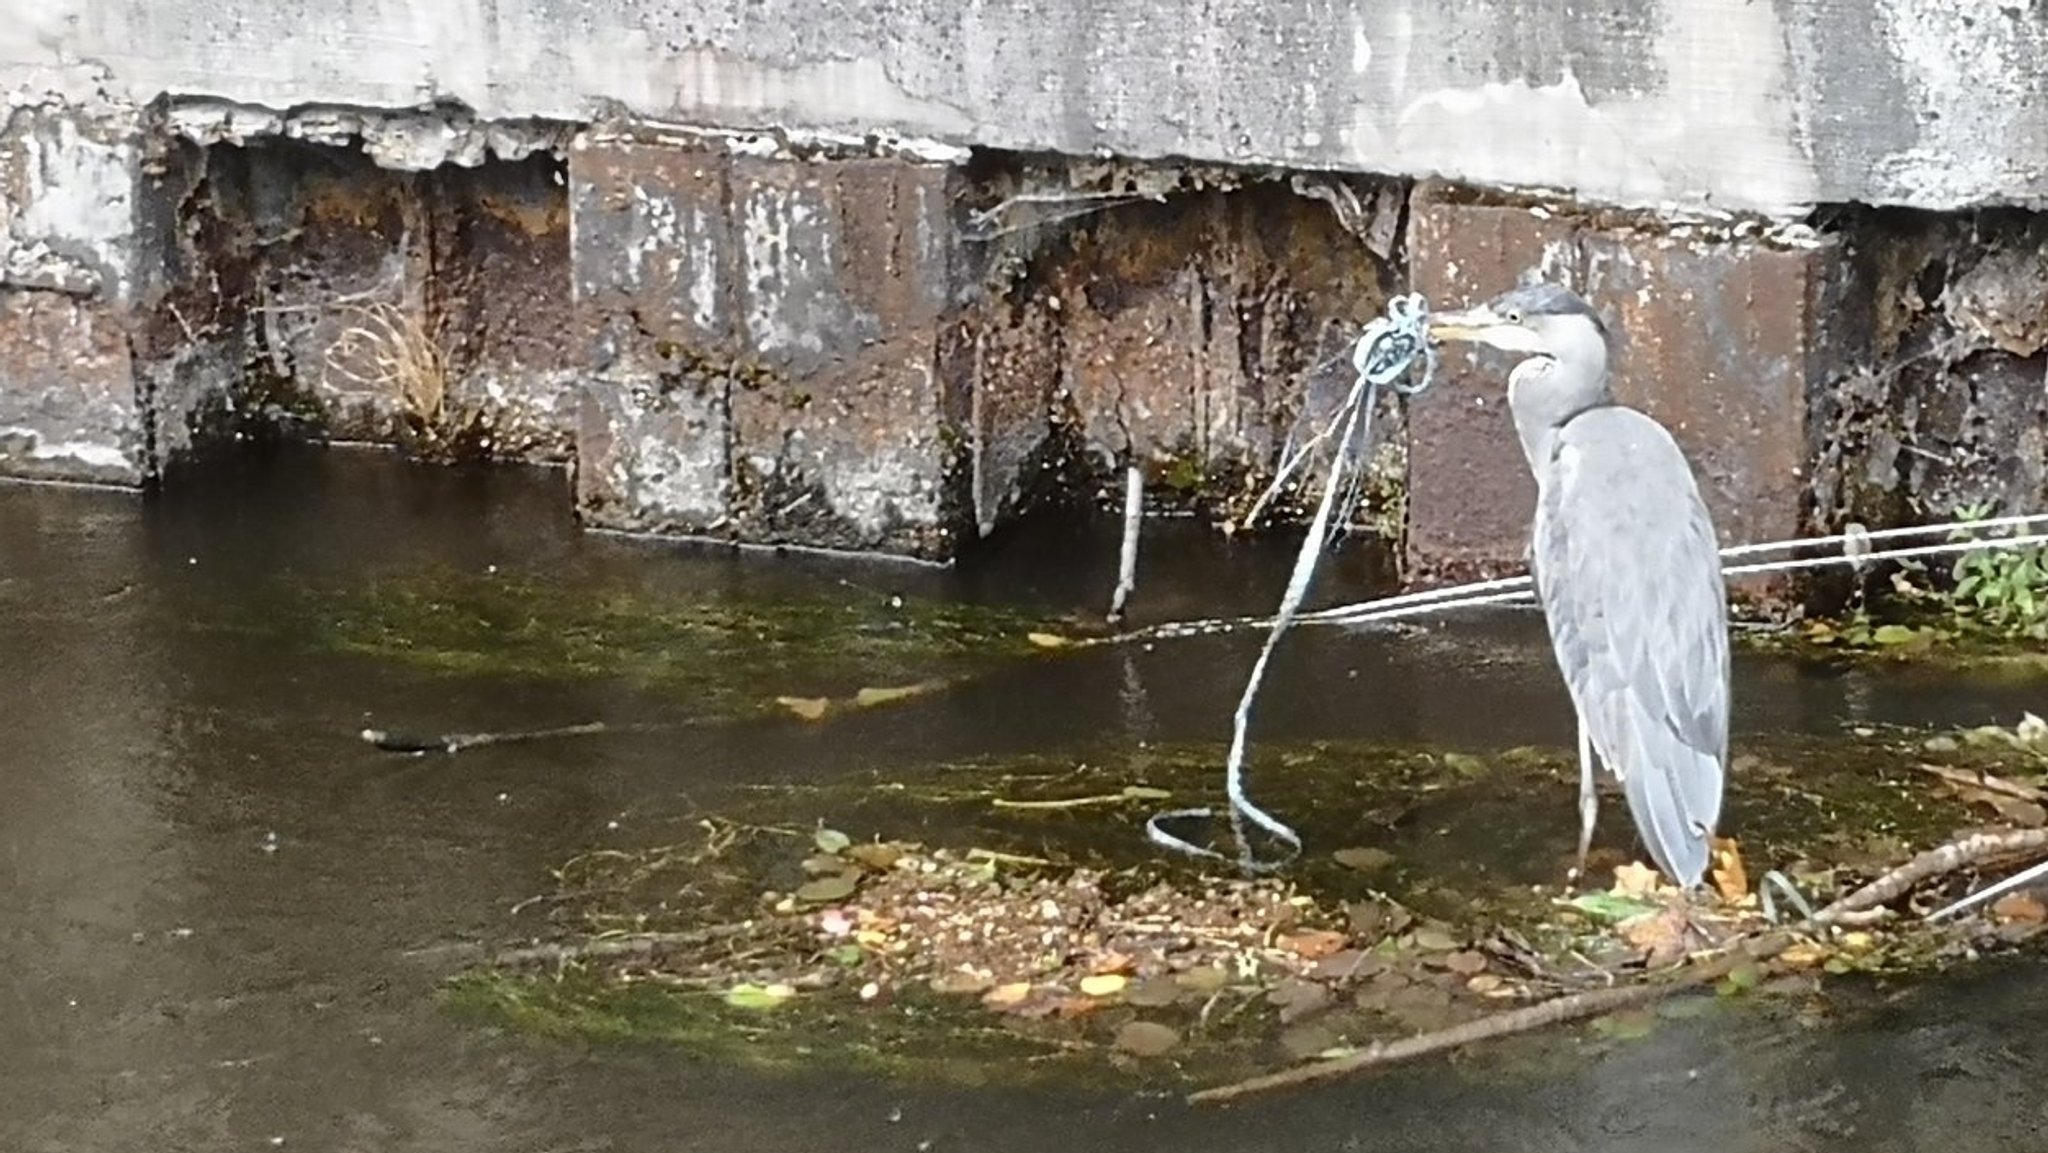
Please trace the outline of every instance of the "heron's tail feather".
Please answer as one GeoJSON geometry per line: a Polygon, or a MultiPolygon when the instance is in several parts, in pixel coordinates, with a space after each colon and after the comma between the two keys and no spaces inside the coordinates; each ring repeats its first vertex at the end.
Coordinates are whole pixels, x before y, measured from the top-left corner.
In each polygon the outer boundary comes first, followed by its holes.
{"type": "Polygon", "coordinates": [[[1684,743],[1672,729],[1657,723],[1633,702],[1620,704],[1626,715],[1624,748],[1608,762],[1619,770],[1628,804],[1638,831],[1653,859],[1666,874],[1686,889],[1700,884],[1711,861],[1711,840],[1718,822],[1724,769],[1716,757],[1684,743]]]}

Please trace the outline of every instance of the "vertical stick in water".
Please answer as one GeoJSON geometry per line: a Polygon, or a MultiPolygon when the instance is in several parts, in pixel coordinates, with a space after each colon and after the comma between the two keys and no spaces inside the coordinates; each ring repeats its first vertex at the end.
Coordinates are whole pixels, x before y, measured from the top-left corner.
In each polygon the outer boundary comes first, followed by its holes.
{"type": "Polygon", "coordinates": [[[1123,619],[1127,599],[1134,590],[1138,549],[1143,510],[1143,495],[1144,483],[1142,469],[1135,462],[1127,468],[1126,478],[1123,529],[1118,582],[1114,590],[1108,619],[1113,625],[1123,619]]]}

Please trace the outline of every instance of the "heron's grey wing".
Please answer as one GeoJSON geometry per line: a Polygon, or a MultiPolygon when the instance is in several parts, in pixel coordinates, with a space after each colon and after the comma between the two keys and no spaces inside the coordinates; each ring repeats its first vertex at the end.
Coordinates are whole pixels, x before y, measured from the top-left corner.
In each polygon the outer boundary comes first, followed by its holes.
{"type": "Polygon", "coordinates": [[[1717,540],[1685,457],[1663,427],[1634,410],[1609,406],[1584,413],[1559,431],[1541,485],[1534,535],[1535,573],[1557,659],[1582,721],[1602,759],[1622,780],[1640,834],[1660,866],[1681,884],[1695,885],[1708,867],[1711,834],[1719,824],[1727,737],[1729,685],[1726,605],[1717,540]]]}

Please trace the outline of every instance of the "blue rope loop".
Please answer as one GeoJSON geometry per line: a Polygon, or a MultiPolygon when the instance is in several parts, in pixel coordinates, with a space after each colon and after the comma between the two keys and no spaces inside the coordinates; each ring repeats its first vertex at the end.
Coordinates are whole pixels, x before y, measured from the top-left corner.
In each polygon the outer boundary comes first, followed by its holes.
{"type": "Polygon", "coordinates": [[[1371,321],[1354,346],[1353,363],[1360,380],[1373,387],[1389,387],[1402,396],[1415,396],[1426,390],[1432,382],[1437,365],[1436,354],[1427,337],[1427,304],[1420,295],[1411,293],[1389,299],[1385,314],[1371,321]],[[1412,381],[1405,379],[1419,356],[1424,364],[1419,378],[1412,381]]]}
{"type": "MultiPolygon", "coordinates": [[[[1251,802],[1244,784],[1244,758],[1250,707],[1271,654],[1305,596],[1313,571],[1313,554],[1328,525],[1338,478],[1369,442],[1379,388],[1389,388],[1405,398],[1419,395],[1433,382],[1437,357],[1427,338],[1427,303],[1418,293],[1391,298],[1385,314],[1369,323],[1354,345],[1353,364],[1359,376],[1346,409],[1339,417],[1345,424],[1326,490],[1281,606],[1239,706],[1225,780],[1230,826],[1238,847],[1236,862],[1245,874],[1271,873],[1284,867],[1298,857],[1304,848],[1298,833],[1251,802]],[[1289,849],[1282,857],[1268,861],[1259,860],[1245,829],[1248,821],[1289,849]],[[1409,373],[1419,359],[1423,367],[1418,377],[1410,379],[1409,373]]],[[[1163,829],[1164,822],[1213,819],[1216,813],[1205,806],[1155,814],[1144,825],[1149,842],[1182,855],[1228,861],[1223,853],[1192,843],[1163,829]]]]}

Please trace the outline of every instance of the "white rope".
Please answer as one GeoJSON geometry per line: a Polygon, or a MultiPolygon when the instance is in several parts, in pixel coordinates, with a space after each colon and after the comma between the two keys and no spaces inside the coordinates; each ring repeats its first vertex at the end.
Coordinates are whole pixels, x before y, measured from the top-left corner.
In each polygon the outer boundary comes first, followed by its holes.
{"type": "MultiPolygon", "coordinates": [[[[1525,574],[1346,604],[1299,614],[1293,623],[1351,627],[1485,605],[1522,603],[1531,599],[1532,579],[1525,574]]],[[[1851,550],[1824,556],[1724,566],[1724,576],[1740,576],[1841,565],[1866,565],[1880,561],[1996,550],[2044,542],[2048,534],[2029,534],[2016,537],[1991,537],[1875,551],[1851,550]]],[[[1719,552],[1724,560],[1798,548],[1834,544],[1859,545],[1863,542],[2021,526],[2048,521],[2048,514],[2027,514],[1972,521],[1958,521],[1730,546],[1719,552]]],[[[1103,643],[1188,637],[1271,625],[1273,617],[1238,617],[1166,623],[1108,638],[1103,643]]]]}
{"type": "MultiPolygon", "coordinates": [[[[1388,387],[1405,396],[1426,390],[1434,374],[1435,356],[1426,339],[1426,305],[1419,295],[1409,295],[1390,300],[1387,314],[1374,320],[1356,342],[1353,359],[1358,378],[1331,426],[1343,428],[1312,523],[1299,551],[1279,609],[1236,709],[1225,780],[1231,829],[1238,846],[1237,864],[1247,873],[1267,872],[1285,865],[1301,853],[1302,843],[1295,831],[1251,802],[1245,788],[1244,765],[1251,709],[1272,654],[1307,593],[1328,534],[1333,511],[1352,471],[1364,468],[1380,388],[1388,387]],[[1246,819],[1289,848],[1285,856],[1269,863],[1258,860],[1244,826],[1246,819]],[[1418,357],[1424,362],[1420,379],[1410,384],[1404,378],[1418,357]]],[[[1225,860],[1222,854],[1169,833],[1161,826],[1165,821],[1212,818],[1213,811],[1205,807],[1157,813],[1145,823],[1146,836],[1156,845],[1191,856],[1225,860]]]]}
{"type": "Polygon", "coordinates": [[[2042,861],[1987,888],[1965,897],[1928,915],[1925,920],[1930,922],[1942,919],[2048,876],[2048,861],[2042,861]]]}

